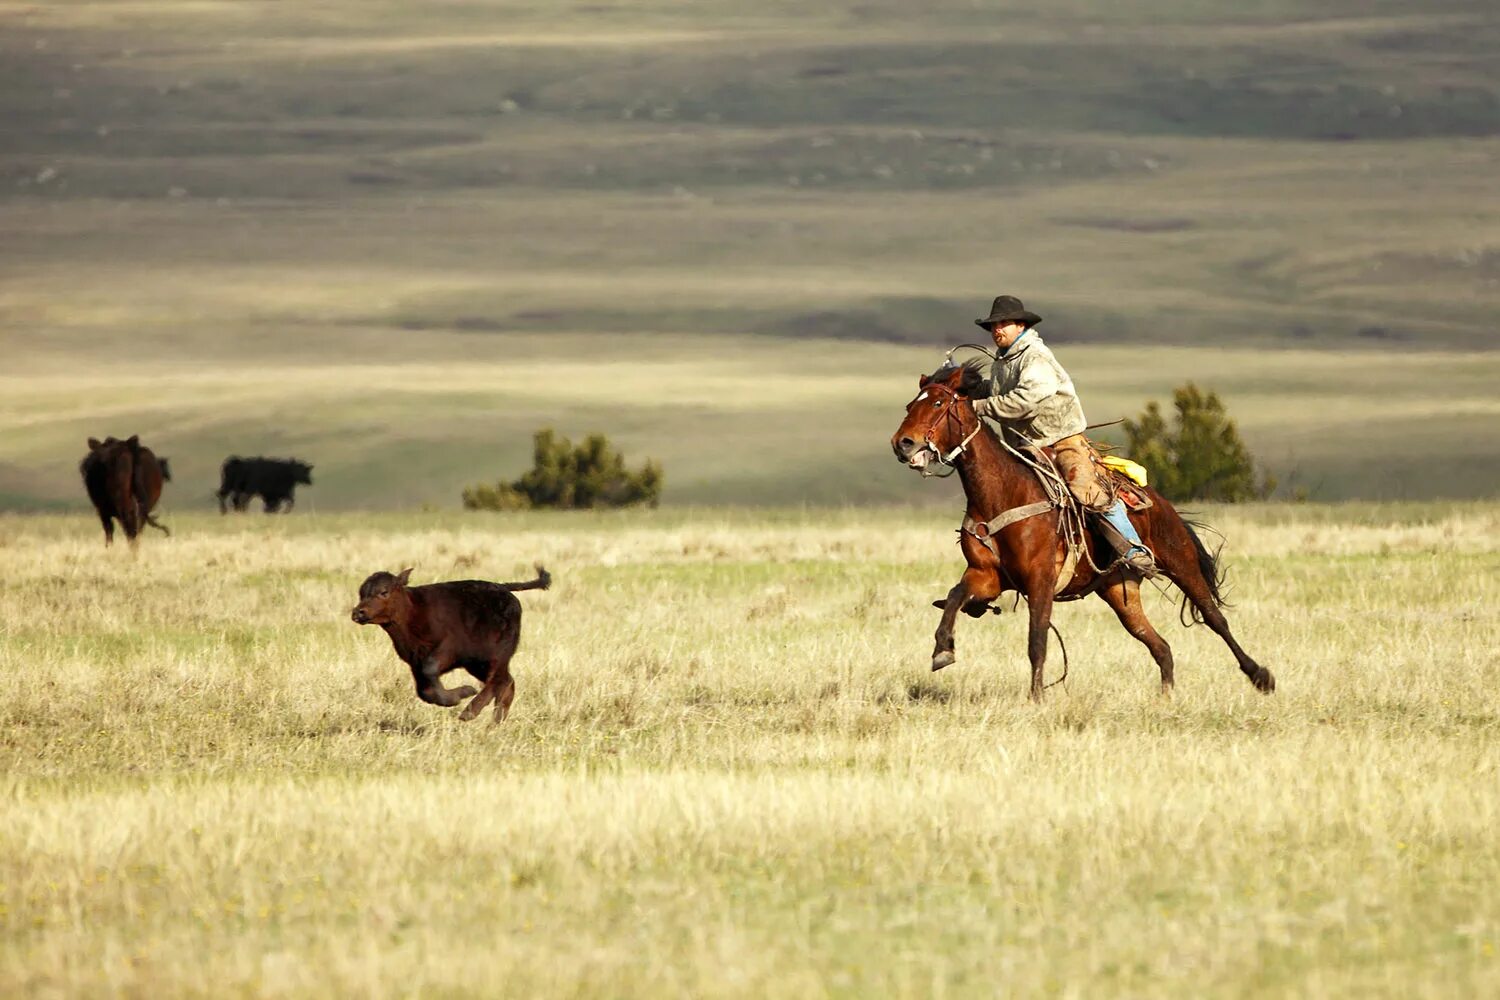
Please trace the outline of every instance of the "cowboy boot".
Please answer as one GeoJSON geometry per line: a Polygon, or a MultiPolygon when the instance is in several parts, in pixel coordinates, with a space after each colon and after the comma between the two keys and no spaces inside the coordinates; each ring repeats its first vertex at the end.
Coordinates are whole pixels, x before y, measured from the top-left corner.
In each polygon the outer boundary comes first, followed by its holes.
{"type": "Polygon", "coordinates": [[[1138,533],[1129,518],[1123,501],[1116,499],[1111,508],[1099,514],[1101,527],[1105,528],[1104,534],[1119,553],[1126,565],[1147,579],[1154,578],[1158,570],[1151,552],[1144,545],[1138,533]]]}

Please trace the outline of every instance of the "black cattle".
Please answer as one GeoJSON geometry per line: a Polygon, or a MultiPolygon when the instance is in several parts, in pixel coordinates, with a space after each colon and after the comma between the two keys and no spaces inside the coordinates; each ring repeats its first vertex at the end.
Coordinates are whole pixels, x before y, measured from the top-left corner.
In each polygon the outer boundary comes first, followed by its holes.
{"type": "Polygon", "coordinates": [[[225,513],[231,504],[236,511],[244,511],[253,496],[261,496],[266,512],[289,511],[293,508],[295,486],[299,484],[312,485],[311,465],[294,459],[286,460],[260,457],[244,458],[232,455],[223,464],[221,470],[221,486],[216,494],[221,512],[225,513]]]}

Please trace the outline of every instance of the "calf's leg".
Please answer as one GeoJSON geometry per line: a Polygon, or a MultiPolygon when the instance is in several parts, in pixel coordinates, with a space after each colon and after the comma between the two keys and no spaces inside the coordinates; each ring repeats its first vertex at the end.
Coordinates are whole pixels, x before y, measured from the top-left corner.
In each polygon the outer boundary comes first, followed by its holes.
{"type": "Polygon", "coordinates": [[[504,720],[514,696],[514,681],[509,670],[509,663],[518,645],[518,631],[511,633],[504,638],[492,659],[486,682],[478,694],[465,708],[460,716],[461,720],[468,721],[478,716],[482,710],[499,696],[495,711],[495,723],[504,720]]]}
{"type": "Polygon", "coordinates": [[[445,687],[441,682],[440,677],[452,664],[451,658],[440,654],[434,654],[413,671],[419,698],[426,702],[444,707],[452,707],[464,699],[477,694],[476,689],[467,685],[451,689],[445,687]]]}

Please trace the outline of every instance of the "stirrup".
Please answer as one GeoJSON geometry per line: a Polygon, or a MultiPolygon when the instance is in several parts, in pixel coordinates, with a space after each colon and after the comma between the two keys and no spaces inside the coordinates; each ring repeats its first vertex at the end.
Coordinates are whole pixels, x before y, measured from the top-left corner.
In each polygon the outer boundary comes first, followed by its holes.
{"type": "Polygon", "coordinates": [[[1122,567],[1126,568],[1146,579],[1152,579],[1160,573],[1155,563],[1154,557],[1143,544],[1132,543],[1122,535],[1116,527],[1103,517],[1095,515],[1094,524],[1117,554],[1116,558],[1109,566],[1106,572],[1122,567]]]}
{"type": "Polygon", "coordinates": [[[1153,579],[1159,574],[1159,570],[1151,553],[1142,546],[1132,548],[1130,552],[1121,557],[1120,561],[1145,579],[1153,579]]]}

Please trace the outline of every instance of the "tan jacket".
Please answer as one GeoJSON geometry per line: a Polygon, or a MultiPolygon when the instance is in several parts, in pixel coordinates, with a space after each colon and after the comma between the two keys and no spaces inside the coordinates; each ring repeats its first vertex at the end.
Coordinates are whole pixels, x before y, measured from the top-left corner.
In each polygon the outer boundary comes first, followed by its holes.
{"type": "Polygon", "coordinates": [[[1085,432],[1086,420],[1071,378],[1033,328],[1012,344],[991,368],[990,397],[975,401],[974,408],[980,415],[996,419],[1037,445],[1050,445],[1064,438],[1085,432]]]}

